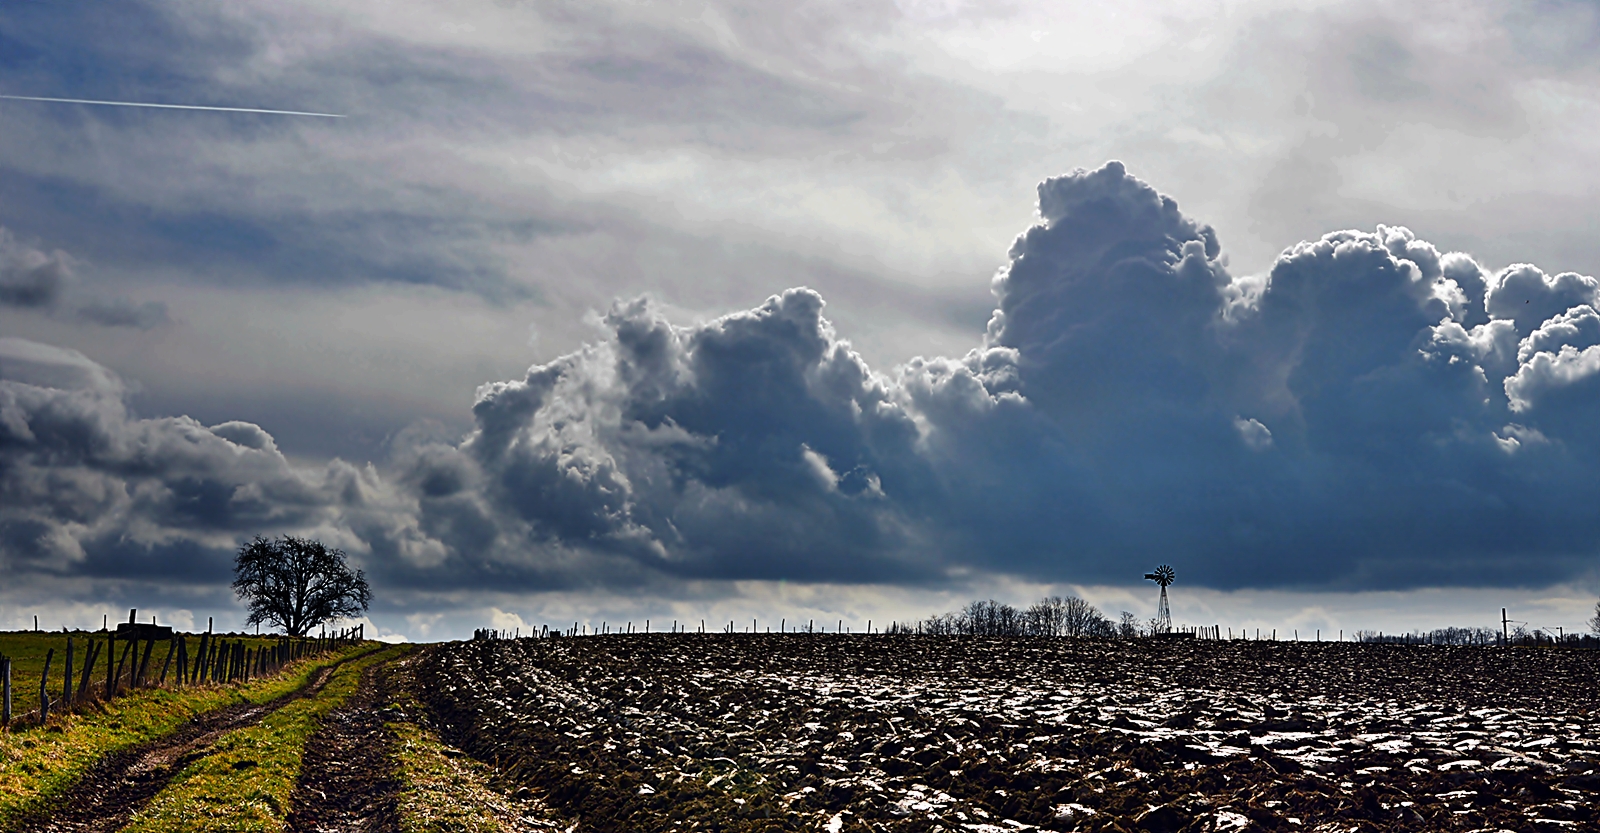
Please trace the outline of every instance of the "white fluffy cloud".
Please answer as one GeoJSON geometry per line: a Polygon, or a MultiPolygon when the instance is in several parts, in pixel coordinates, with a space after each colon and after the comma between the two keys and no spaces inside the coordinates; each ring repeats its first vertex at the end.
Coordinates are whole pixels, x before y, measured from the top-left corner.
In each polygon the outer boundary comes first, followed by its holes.
{"type": "Polygon", "coordinates": [[[480,387],[464,440],[401,441],[382,473],[336,461],[318,469],[294,467],[256,425],[133,417],[117,377],[78,354],[14,339],[0,341],[0,554],[8,574],[73,570],[112,576],[185,569],[213,581],[234,541],[252,534],[311,530],[345,545],[391,586],[509,590],[711,579],[924,583],[979,571],[1058,581],[1112,581],[1153,557],[1184,561],[1189,580],[1214,586],[1384,587],[1561,581],[1595,553],[1596,448],[1585,426],[1600,392],[1600,327],[1594,279],[1518,265],[1491,274],[1464,253],[1441,252],[1402,227],[1337,232],[1289,247],[1265,274],[1232,275],[1217,235],[1115,162],[1041,183],[1038,221],[1017,238],[993,285],[998,304],[983,340],[960,358],[924,358],[874,370],[827,321],[818,292],[789,288],[756,308],[691,325],[673,324],[653,300],[618,301],[600,320],[605,337],[513,379],[480,387]]]}

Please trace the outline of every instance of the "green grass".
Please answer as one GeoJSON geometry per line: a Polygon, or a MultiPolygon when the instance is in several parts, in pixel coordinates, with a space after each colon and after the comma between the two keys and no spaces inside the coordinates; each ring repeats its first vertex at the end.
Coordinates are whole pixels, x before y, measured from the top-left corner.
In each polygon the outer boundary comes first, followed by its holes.
{"type": "MultiPolygon", "coordinates": [[[[66,646],[69,635],[74,643],[74,679],[72,685],[75,693],[89,638],[94,635],[86,632],[60,633],[13,632],[0,634],[0,654],[12,660],[13,704],[14,718],[38,709],[39,680],[48,650],[54,649],[55,655],[50,668],[49,692],[54,708],[61,698],[66,646]]],[[[100,688],[103,692],[103,675],[100,688]]],[[[104,642],[103,635],[98,641],[104,642]]]]}
{"type": "Polygon", "coordinates": [[[292,664],[279,675],[260,679],[242,686],[201,686],[179,689],[141,689],[81,713],[52,717],[49,726],[13,724],[10,732],[0,733],[0,829],[46,802],[64,795],[97,760],[108,754],[166,735],[194,716],[232,704],[266,702],[301,687],[316,669],[331,664],[346,655],[374,650],[370,643],[292,664]]]}
{"type": "MultiPolygon", "coordinates": [[[[72,690],[75,697],[90,642],[98,643],[101,647],[86,695],[92,699],[103,697],[107,672],[106,639],[104,632],[75,631],[70,633],[58,632],[0,632],[0,655],[12,658],[13,720],[37,711],[39,703],[39,681],[48,651],[54,650],[48,686],[53,712],[61,708],[66,646],[70,637],[74,647],[72,690]]],[[[158,681],[171,644],[158,642],[152,650],[145,675],[146,683],[158,681]]],[[[243,640],[249,649],[274,646],[276,637],[218,634],[217,638],[228,644],[243,640]]],[[[189,659],[192,664],[198,651],[200,634],[183,634],[187,639],[189,659]]],[[[121,659],[126,641],[118,640],[111,662],[114,666],[121,659]]],[[[135,660],[130,650],[127,664],[132,666],[143,660],[144,643],[140,643],[140,656],[135,660]]],[[[169,683],[175,682],[177,657],[167,675],[169,683]]],[[[124,667],[123,680],[132,672],[124,667]]]]}
{"type": "Polygon", "coordinates": [[[519,817],[505,798],[487,787],[485,766],[445,747],[434,733],[411,723],[391,723],[390,728],[396,735],[396,758],[403,786],[399,799],[401,833],[508,833],[520,829],[514,822],[519,817]]]}
{"type": "Polygon", "coordinates": [[[208,755],[187,767],[122,829],[127,833],[155,833],[159,831],[282,831],[300,769],[305,743],[319,726],[324,716],[344,702],[357,688],[364,668],[397,657],[406,647],[398,646],[379,651],[341,667],[317,695],[287,704],[255,724],[226,735],[215,744],[208,755]]]}

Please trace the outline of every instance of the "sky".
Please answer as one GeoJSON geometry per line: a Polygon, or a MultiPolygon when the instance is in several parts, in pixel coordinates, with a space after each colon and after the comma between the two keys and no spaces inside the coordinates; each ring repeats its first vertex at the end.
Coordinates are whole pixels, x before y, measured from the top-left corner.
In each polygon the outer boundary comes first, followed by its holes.
{"type": "Polygon", "coordinates": [[[1600,446],[1591,429],[1600,413],[1600,8],[1591,3],[966,3],[959,0],[831,3],[177,2],[84,9],[32,1],[0,4],[0,95],[287,110],[344,118],[0,100],[0,626],[94,626],[133,607],[178,625],[236,627],[246,614],[229,589],[233,553],[252,536],[309,535],[343,549],[373,584],[370,632],[401,640],[456,639],[476,628],[638,622],[881,622],[932,615],[981,597],[1025,605],[1045,594],[1080,594],[1108,612],[1154,613],[1148,569],[1171,563],[1175,621],[1295,633],[1498,625],[1502,606],[1531,627],[1583,630],[1600,594],[1600,446]]]}

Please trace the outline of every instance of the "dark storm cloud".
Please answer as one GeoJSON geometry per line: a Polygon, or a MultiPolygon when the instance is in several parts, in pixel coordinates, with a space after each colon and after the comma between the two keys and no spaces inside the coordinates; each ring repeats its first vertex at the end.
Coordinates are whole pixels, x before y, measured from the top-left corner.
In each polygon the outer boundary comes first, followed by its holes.
{"type": "Polygon", "coordinates": [[[507,549],[534,543],[603,551],[653,570],[685,576],[865,580],[901,576],[912,532],[905,527],[905,508],[884,500],[885,481],[907,497],[917,493],[916,427],[910,415],[894,398],[894,391],[836,338],[821,314],[821,298],[799,288],[773,298],[760,308],[689,329],[674,327],[645,300],[616,305],[604,319],[613,339],[531,371],[525,379],[484,386],[474,407],[477,430],[460,448],[435,446],[419,454],[408,475],[420,495],[420,528],[441,531],[448,546],[458,529],[479,549],[488,539],[507,549]]]}
{"type": "Polygon", "coordinates": [[[815,293],[792,289],[757,309],[693,327],[672,327],[643,301],[617,305],[606,318],[607,340],[479,393],[476,431],[460,448],[435,447],[411,469],[423,499],[421,528],[466,529],[477,549],[490,540],[532,541],[611,554],[664,574],[922,581],[949,568],[980,568],[1060,580],[1112,580],[1149,553],[1182,554],[1197,580],[1220,586],[1282,585],[1353,588],[1561,580],[1580,568],[1597,530],[1585,507],[1597,484],[1581,422],[1600,383],[1600,331],[1590,278],[1514,266],[1490,275],[1464,254],[1442,253],[1402,228],[1339,232],[1289,248],[1265,276],[1231,276],[1215,233],[1115,163],[1041,184],[1039,224],[1019,237],[994,287],[999,303],[984,344],[961,359],[919,359],[883,375],[867,367],[828,327],[815,293]]]}
{"type": "Polygon", "coordinates": [[[1592,562],[1600,521],[1592,513],[1600,450],[1589,428],[1600,413],[1600,301],[1593,278],[1517,265],[1491,272],[1463,253],[1441,252],[1402,227],[1337,232],[1287,248],[1266,274],[1231,275],[1215,231],[1183,214],[1176,203],[1112,163],[1041,183],[1038,222],[1017,238],[992,286],[998,302],[982,342],[962,357],[920,358],[886,371],[872,369],[829,324],[816,291],[790,288],[755,308],[694,325],[673,324],[651,299],[617,302],[599,321],[604,338],[515,378],[479,388],[470,433],[458,442],[421,430],[398,438],[384,473],[335,462],[318,469],[295,468],[257,425],[138,418],[128,412],[120,380],[79,354],[13,339],[0,343],[0,520],[7,573],[215,577],[236,541],[258,532],[312,531],[347,547],[387,586],[427,592],[460,589],[525,590],[702,579],[926,583],[976,571],[1080,582],[1116,580],[1152,558],[1183,561],[1191,581],[1217,587],[1397,588],[1430,585],[1542,584],[1573,577],[1592,562]]]}
{"type": "Polygon", "coordinates": [[[308,528],[342,517],[370,499],[369,477],[338,461],[312,472],[293,468],[264,431],[249,423],[233,422],[207,427],[186,417],[141,419],[128,412],[125,387],[114,374],[76,352],[14,338],[0,338],[0,565],[7,574],[29,574],[214,579],[223,573],[236,539],[266,528],[308,528]]]}

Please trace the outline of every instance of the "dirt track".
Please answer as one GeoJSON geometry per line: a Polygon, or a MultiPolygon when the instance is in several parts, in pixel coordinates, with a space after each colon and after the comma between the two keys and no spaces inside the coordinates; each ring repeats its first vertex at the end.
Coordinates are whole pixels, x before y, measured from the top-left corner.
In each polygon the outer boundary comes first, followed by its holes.
{"type": "Polygon", "coordinates": [[[98,762],[71,791],[64,802],[53,806],[48,814],[38,814],[23,819],[7,829],[6,833],[105,833],[119,829],[190,763],[206,755],[210,745],[227,733],[253,725],[284,705],[319,692],[338,667],[351,660],[347,658],[317,671],[302,688],[263,704],[240,704],[199,715],[174,733],[110,755],[98,762]]]}
{"type": "Polygon", "coordinates": [[[386,663],[366,668],[358,689],[343,706],[330,713],[308,742],[286,827],[292,833],[386,833],[398,830],[399,822],[396,798],[400,785],[393,771],[392,750],[394,739],[384,728],[384,708],[388,700],[390,664],[386,663]]]}

